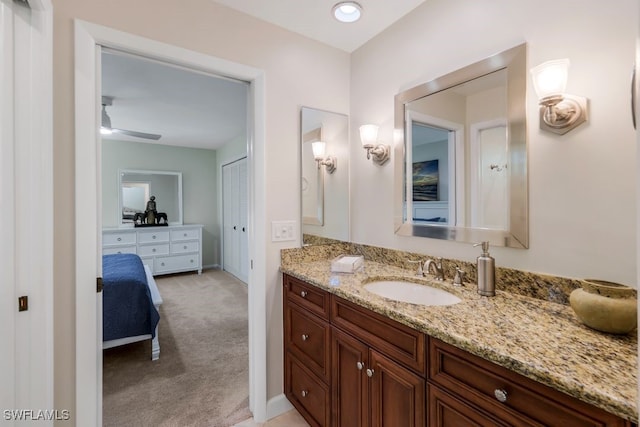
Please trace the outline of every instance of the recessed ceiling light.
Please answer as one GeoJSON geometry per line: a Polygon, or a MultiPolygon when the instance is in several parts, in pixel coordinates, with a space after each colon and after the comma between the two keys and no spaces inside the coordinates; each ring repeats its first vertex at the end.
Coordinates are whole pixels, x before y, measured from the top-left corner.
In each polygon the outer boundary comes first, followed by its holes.
{"type": "Polygon", "coordinates": [[[338,21],[347,23],[351,23],[356,21],[360,19],[362,11],[362,7],[358,3],[350,1],[345,2],[341,2],[334,5],[332,11],[334,16],[338,21]]]}

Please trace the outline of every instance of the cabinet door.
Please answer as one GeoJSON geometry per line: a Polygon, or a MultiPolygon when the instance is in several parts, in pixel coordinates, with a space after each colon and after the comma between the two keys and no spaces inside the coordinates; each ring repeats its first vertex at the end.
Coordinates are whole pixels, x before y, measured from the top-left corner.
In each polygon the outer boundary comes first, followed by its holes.
{"type": "Polygon", "coordinates": [[[332,327],[332,392],[333,400],[333,425],[337,427],[367,427],[369,423],[369,402],[368,381],[365,372],[368,366],[368,347],[351,336],[332,327]]]}
{"type": "Polygon", "coordinates": [[[376,427],[380,426],[391,427],[426,427],[426,422],[425,408],[426,404],[426,393],[425,380],[417,375],[374,350],[370,350],[370,366],[366,372],[370,379],[371,426],[376,427]]]}

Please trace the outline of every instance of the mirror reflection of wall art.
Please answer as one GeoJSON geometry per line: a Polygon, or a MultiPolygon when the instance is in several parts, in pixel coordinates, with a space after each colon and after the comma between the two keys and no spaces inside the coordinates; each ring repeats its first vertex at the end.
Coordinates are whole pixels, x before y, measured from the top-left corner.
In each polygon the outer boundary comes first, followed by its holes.
{"type": "Polygon", "coordinates": [[[438,184],[439,178],[438,159],[430,160],[413,163],[413,201],[438,201],[438,184]]]}

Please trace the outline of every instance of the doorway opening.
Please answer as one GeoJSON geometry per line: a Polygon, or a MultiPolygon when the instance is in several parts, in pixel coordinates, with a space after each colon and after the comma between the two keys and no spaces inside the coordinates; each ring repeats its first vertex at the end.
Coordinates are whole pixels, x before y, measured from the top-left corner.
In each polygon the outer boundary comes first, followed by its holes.
{"type": "MultiPolygon", "coordinates": [[[[264,71],[232,62],[81,21],[75,21],[75,55],[76,190],[76,214],[78,218],[85,217],[87,212],[95,212],[101,203],[101,148],[97,130],[101,119],[100,78],[99,60],[101,46],[196,70],[249,82],[249,123],[247,159],[249,167],[248,186],[248,249],[251,266],[248,279],[249,335],[250,407],[256,421],[266,419],[266,332],[264,328],[266,312],[266,295],[264,286],[250,286],[265,274],[265,245],[264,200],[254,195],[264,193],[264,143],[265,139],[264,71]]],[[[101,298],[89,284],[101,276],[101,233],[96,233],[96,221],[77,221],[76,226],[76,388],[76,422],[85,425],[101,425],[101,407],[102,363],[101,342],[98,332],[101,328],[101,298]]],[[[102,211],[98,208],[97,224],[102,224],[102,211]]]]}

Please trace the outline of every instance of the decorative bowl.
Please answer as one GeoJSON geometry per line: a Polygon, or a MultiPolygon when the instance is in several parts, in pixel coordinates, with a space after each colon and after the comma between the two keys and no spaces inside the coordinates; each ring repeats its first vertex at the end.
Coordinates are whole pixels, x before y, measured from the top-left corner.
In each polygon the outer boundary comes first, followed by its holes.
{"type": "Polygon", "coordinates": [[[637,328],[637,293],[634,288],[621,284],[595,279],[584,279],[582,283],[582,288],[575,289],[570,295],[570,304],[577,316],[584,324],[593,329],[604,332],[616,334],[626,334],[637,328]]]}

